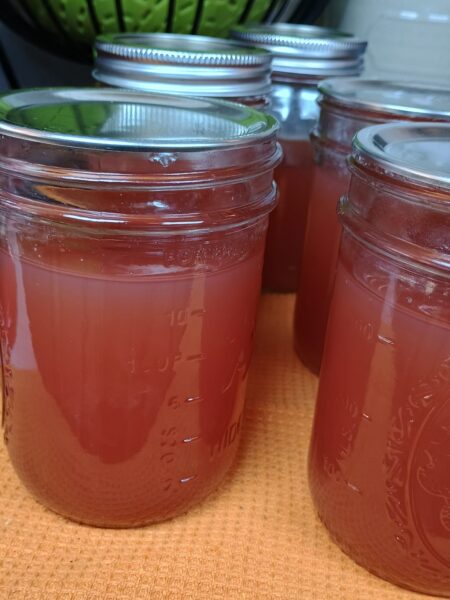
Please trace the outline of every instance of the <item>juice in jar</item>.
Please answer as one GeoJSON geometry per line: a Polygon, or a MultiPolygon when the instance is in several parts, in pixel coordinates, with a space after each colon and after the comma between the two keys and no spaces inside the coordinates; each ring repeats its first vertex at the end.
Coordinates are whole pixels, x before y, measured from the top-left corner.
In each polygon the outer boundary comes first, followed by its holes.
{"type": "Polygon", "coordinates": [[[319,373],[328,317],[329,305],[334,283],[334,267],[337,261],[340,235],[340,226],[336,213],[336,198],[344,194],[348,185],[349,174],[347,170],[345,154],[331,153],[324,148],[315,150],[323,156],[312,171],[311,196],[315,200],[309,203],[306,219],[305,246],[306,254],[302,263],[298,295],[295,306],[294,319],[294,342],[297,353],[305,366],[315,373],[319,373]]]}
{"type": "Polygon", "coordinates": [[[139,95],[122,90],[61,90],[14,91],[4,96],[0,124],[7,132],[2,139],[0,210],[0,331],[4,400],[4,437],[13,466],[28,489],[47,507],[77,521],[100,526],[125,527],[157,521],[183,513],[215,489],[233,462],[242,428],[244,398],[261,277],[268,213],[275,201],[271,173],[279,158],[274,119],[250,109],[228,103],[169,96],[139,95]],[[76,137],[68,117],[71,113],[84,116],[76,137]],[[30,122],[43,138],[27,131],[30,122]]]}
{"type": "MultiPolygon", "coordinates": [[[[310,485],[321,518],[338,544],[359,563],[375,573],[398,584],[428,593],[450,594],[450,480],[449,476],[450,424],[450,321],[429,314],[419,308],[425,294],[411,294],[408,298],[411,308],[402,304],[398,287],[386,277],[359,282],[353,269],[342,258],[337,271],[334,298],[330,317],[310,459],[310,485]]],[[[376,259],[356,246],[352,251],[365,253],[360,269],[370,273],[376,259]]],[[[439,293],[444,300],[449,290],[448,281],[440,284],[439,293]]],[[[350,256],[347,260],[354,263],[357,259],[350,256]]]]}
{"type": "MultiPolygon", "coordinates": [[[[232,462],[239,437],[263,255],[264,226],[250,249],[243,236],[233,241],[245,256],[236,264],[220,266],[210,262],[211,273],[137,276],[116,274],[104,259],[98,273],[95,255],[91,261],[86,249],[79,254],[80,268],[55,268],[51,263],[61,247],[45,250],[46,262],[29,255],[16,256],[13,249],[0,251],[2,322],[10,324],[1,342],[7,392],[5,436],[15,468],[35,494],[54,510],[87,522],[114,524],[143,522],[149,513],[159,520],[177,512],[181,500],[186,510],[194,499],[213,490],[232,462]],[[223,312],[222,299],[227,297],[227,310],[223,312]]],[[[185,244],[171,251],[175,253],[171,269],[184,259],[185,244]]],[[[131,249],[126,260],[143,259],[138,250],[131,249]]],[[[194,253],[202,249],[199,243],[190,250],[194,253]]]]}
{"type": "Polygon", "coordinates": [[[263,272],[263,287],[269,290],[291,292],[295,290],[298,279],[304,240],[304,233],[306,225],[307,205],[305,200],[308,195],[313,169],[313,158],[309,140],[294,140],[280,138],[283,151],[283,158],[281,163],[275,170],[275,179],[277,183],[279,195],[279,203],[271,214],[269,221],[263,272]]]}
{"type": "Polygon", "coordinates": [[[450,147],[450,127],[428,126],[423,123],[422,128],[398,125],[370,128],[359,143],[365,149],[355,159],[348,201],[342,203],[343,232],[326,340],[309,460],[310,487],[319,516],[338,545],[361,565],[391,582],[423,593],[450,596],[450,473],[449,469],[450,443],[450,182],[443,187],[436,165],[450,147]],[[385,179],[383,171],[401,169],[403,179],[385,179]],[[375,161],[384,154],[390,164],[381,166],[375,161]],[[368,143],[376,137],[384,151],[368,143]],[[437,173],[436,189],[431,188],[433,173],[437,173]],[[363,164],[372,160],[370,172],[363,164]]]}
{"type": "Polygon", "coordinates": [[[294,327],[295,348],[302,362],[315,374],[320,372],[326,330],[336,268],[341,229],[337,216],[337,204],[341,196],[347,192],[349,174],[346,165],[346,157],[350,154],[352,139],[359,130],[369,125],[397,120],[450,121],[450,89],[399,82],[358,78],[344,78],[325,81],[319,85],[321,109],[318,124],[311,137],[314,150],[315,165],[310,190],[304,247],[296,300],[294,327]]]}
{"type": "Polygon", "coordinates": [[[276,170],[275,177],[279,191],[279,203],[270,216],[263,274],[263,288],[267,291],[282,293],[293,292],[297,290],[305,238],[306,218],[308,208],[313,167],[312,149],[309,142],[309,135],[316,123],[319,115],[317,84],[326,77],[338,78],[359,75],[363,67],[363,57],[367,43],[350,35],[327,28],[301,24],[277,23],[273,24],[239,26],[232,30],[231,35],[240,42],[269,50],[273,54],[272,85],[269,110],[280,122],[280,140],[284,153],[283,161],[276,170]]]}

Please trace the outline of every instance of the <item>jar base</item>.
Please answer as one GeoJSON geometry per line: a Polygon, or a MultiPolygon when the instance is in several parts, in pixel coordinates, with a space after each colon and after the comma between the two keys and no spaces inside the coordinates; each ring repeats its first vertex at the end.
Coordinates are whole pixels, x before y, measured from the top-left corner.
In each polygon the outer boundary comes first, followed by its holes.
{"type": "Polygon", "coordinates": [[[324,527],[333,543],[348,557],[355,563],[369,573],[386,582],[397,587],[416,593],[425,594],[431,596],[445,598],[450,598],[450,585],[444,590],[434,590],[430,588],[431,583],[422,585],[424,586],[412,584],[394,576],[389,576],[366,564],[363,560],[359,560],[342,542],[338,536],[334,535],[331,529],[326,525],[326,521],[321,516],[319,511],[316,510],[316,514],[323,527],[324,527]]]}
{"type": "MultiPolygon", "coordinates": [[[[198,484],[198,489],[191,489],[190,494],[171,503],[162,500],[155,506],[150,505],[148,511],[144,505],[139,509],[123,511],[120,515],[111,510],[103,512],[109,513],[105,517],[101,517],[102,510],[68,510],[47,498],[43,498],[39,492],[22,477],[18,476],[18,479],[30,496],[43,508],[63,519],[84,526],[93,527],[103,529],[134,529],[148,526],[171,520],[184,515],[196,507],[201,505],[222,488],[233,476],[234,471],[238,465],[235,458],[239,443],[234,452],[229,455],[227,464],[203,485],[198,484]]],[[[102,502],[98,502],[98,507],[102,506],[102,502]]]]}
{"type": "Polygon", "coordinates": [[[155,525],[181,517],[187,514],[194,508],[201,505],[205,502],[216,492],[220,490],[221,484],[209,490],[204,494],[193,499],[185,504],[182,508],[178,508],[156,517],[151,517],[139,519],[135,521],[120,520],[114,521],[84,518],[60,511],[44,503],[31,491],[26,487],[27,491],[40,506],[60,518],[75,524],[86,527],[91,527],[99,529],[136,529],[155,525]]]}
{"type": "Polygon", "coordinates": [[[300,361],[304,367],[308,369],[313,375],[319,376],[321,364],[317,365],[316,361],[312,360],[310,356],[306,355],[303,351],[300,344],[297,341],[294,335],[294,349],[297,356],[300,361]]]}

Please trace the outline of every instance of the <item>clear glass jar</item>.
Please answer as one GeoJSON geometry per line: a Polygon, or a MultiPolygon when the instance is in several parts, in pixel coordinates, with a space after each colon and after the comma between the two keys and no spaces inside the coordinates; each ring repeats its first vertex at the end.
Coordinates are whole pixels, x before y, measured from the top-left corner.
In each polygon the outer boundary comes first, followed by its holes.
{"type": "Polygon", "coordinates": [[[436,88],[411,84],[356,78],[328,80],[320,84],[320,115],[317,127],[311,135],[315,162],[310,190],[303,256],[296,303],[294,325],[295,346],[297,353],[304,364],[315,373],[319,373],[320,369],[329,310],[335,275],[341,228],[337,217],[336,208],[340,196],[348,190],[349,174],[346,163],[353,137],[359,130],[369,125],[396,120],[411,120],[450,121],[450,88],[436,88]]]}
{"type": "Polygon", "coordinates": [[[4,402],[4,436],[13,466],[28,489],[45,505],[70,519],[100,526],[123,527],[157,521],[180,514],[214,490],[232,464],[238,445],[269,211],[274,207],[273,169],[280,157],[274,118],[245,107],[225,102],[93,88],[22,91],[3,96],[0,111],[0,330],[4,402]]]}
{"type": "Polygon", "coordinates": [[[334,293],[332,301],[309,458],[310,487],[319,516],[342,549],[368,570],[394,583],[427,594],[450,596],[450,189],[450,125],[397,123],[367,128],[357,135],[351,165],[352,176],[348,196],[341,201],[340,213],[343,229],[334,293]]]}
{"type": "Polygon", "coordinates": [[[274,174],[279,190],[279,202],[276,209],[271,213],[263,272],[263,285],[265,289],[277,292],[294,292],[297,288],[304,241],[310,184],[313,170],[313,158],[309,135],[317,120],[319,112],[317,84],[325,77],[341,77],[358,74],[362,71],[365,43],[334,30],[311,26],[287,24],[275,24],[259,26],[242,26],[232,31],[231,35],[237,40],[270,50],[273,55],[272,90],[270,111],[280,122],[279,138],[283,149],[284,159],[274,174]]]}
{"type": "Polygon", "coordinates": [[[95,43],[93,76],[96,81],[105,86],[118,87],[153,93],[173,93],[188,96],[198,96],[224,99],[244,104],[257,109],[264,109],[269,103],[271,80],[271,55],[267,50],[243,46],[235,42],[206,36],[158,33],[117,33],[98,36],[95,43]]]}

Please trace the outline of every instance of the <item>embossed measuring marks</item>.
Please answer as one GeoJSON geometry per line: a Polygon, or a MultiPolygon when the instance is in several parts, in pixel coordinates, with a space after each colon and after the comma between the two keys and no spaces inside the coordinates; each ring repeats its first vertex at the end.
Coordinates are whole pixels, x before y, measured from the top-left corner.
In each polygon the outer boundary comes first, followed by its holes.
{"type": "MultiPolygon", "coordinates": [[[[173,353],[169,353],[159,360],[157,372],[171,374],[171,392],[170,385],[165,403],[167,411],[163,420],[171,425],[162,428],[159,435],[159,461],[162,466],[162,485],[165,492],[176,493],[183,487],[202,477],[203,472],[208,470],[208,464],[213,462],[227,450],[239,437],[241,425],[241,415],[231,423],[223,422],[224,432],[219,422],[219,432],[205,440],[202,433],[202,412],[204,403],[209,402],[220,403],[221,399],[216,395],[228,393],[236,378],[236,372],[240,373],[241,365],[237,364],[230,381],[220,389],[218,381],[216,393],[210,398],[203,395],[201,382],[206,373],[204,362],[209,358],[205,352],[204,337],[204,321],[207,311],[203,308],[174,309],[166,314],[172,339],[177,340],[173,353]]],[[[214,410],[206,410],[204,414],[209,414],[215,419],[214,410]]],[[[232,345],[235,339],[230,336],[227,342],[232,345]]]]}
{"type": "MultiPolygon", "coordinates": [[[[185,395],[173,393],[169,393],[166,403],[170,416],[167,421],[175,424],[160,431],[159,460],[163,467],[163,491],[168,492],[176,492],[179,488],[194,481],[198,474],[193,472],[180,473],[180,466],[184,461],[180,460],[180,453],[184,453],[202,440],[198,428],[194,431],[185,431],[186,424],[191,424],[196,421],[196,413],[199,405],[205,400],[198,393],[197,388],[194,393],[185,395]],[[185,415],[185,411],[191,412],[196,411],[191,415],[185,415]]],[[[201,347],[201,333],[206,312],[203,308],[187,309],[172,309],[166,316],[169,328],[169,338],[180,341],[176,352],[167,355],[159,360],[157,368],[161,374],[171,372],[179,377],[186,373],[186,381],[190,381],[189,374],[199,370],[201,362],[207,358],[203,352],[193,352],[191,343],[186,351],[182,349],[182,340],[187,332],[192,334],[197,349],[201,347]]]]}
{"type": "MultiPolygon", "coordinates": [[[[180,440],[178,430],[174,427],[161,430],[160,439],[160,454],[159,459],[164,468],[163,492],[175,491],[176,485],[183,485],[192,481],[196,478],[196,474],[184,475],[180,477],[177,473],[177,467],[176,463],[177,457],[180,447],[183,443],[190,443],[183,439],[180,440]]],[[[196,439],[200,439],[198,435],[196,439]]],[[[192,442],[195,439],[191,438],[192,442]]]]}
{"type": "MultiPolygon", "coordinates": [[[[177,485],[184,485],[193,481],[197,478],[197,473],[184,474],[180,476],[178,473],[177,459],[180,451],[183,451],[183,447],[198,443],[201,439],[200,434],[181,434],[175,426],[162,429],[160,436],[160,461],[164,467],[165,478],[163,487],[164,491],[174,490],[177,485]]],[[[168,400],[167,404],[171,409],[176,410],[192,407],[204,400],[200,397],[188,397],[183,400],[176,396],[171,396],[168,400]]]]}
{"type": "MultiPolygon", "coordinates": [[[[325,458],[324,467],[329,476],[333,476],[336,481],[341,481],[353,492],[361,494],[360,486],[349,480],[345,474],[345,462],[354,454],[357,436],[364,438],[369,431],[364,428],[373,426],[374,421],[371,409],[365,406],[364,398],[360,396],[360,389],[355,397],[355,390],[349,381],[345,391],[341,391],[336,398],[336,404],[341,408],[339,440],[335,461],[325,458]]],[[[352,326],[359,339],[361,354],[366,354],[366,350],[362,350],[363,346],[368,346],[367,356],[377,356],[380,350],[385,355],[396,347],[396,342],[392,334],[390,325],[382,322],[376,323],[372,321],[352,317],[352,326]]]]}

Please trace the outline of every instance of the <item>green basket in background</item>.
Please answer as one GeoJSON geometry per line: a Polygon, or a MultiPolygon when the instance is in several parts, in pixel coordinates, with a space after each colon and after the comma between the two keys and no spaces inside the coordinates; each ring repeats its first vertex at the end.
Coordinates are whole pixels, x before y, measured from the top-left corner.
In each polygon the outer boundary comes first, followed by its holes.
{"type": "Polygon", "coordinates": [[[37,28],[70,44],[91,45],[97,34],[122,31],[137,32],[155,32],[194,33],[213,36],[225,37],[233,26],[239,23],[249,23],[272,22],[278,20],[288,20],[303,0],[6,0],[19,13],[37,28]]]}

